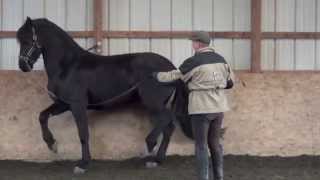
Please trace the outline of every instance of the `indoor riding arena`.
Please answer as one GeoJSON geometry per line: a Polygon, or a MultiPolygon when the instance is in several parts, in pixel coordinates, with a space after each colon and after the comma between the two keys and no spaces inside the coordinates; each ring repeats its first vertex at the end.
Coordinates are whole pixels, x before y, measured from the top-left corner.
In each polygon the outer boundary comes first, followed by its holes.
{"type": "MultiPolygon", "coordinates": [[[[154,124],[143,105],[136,103],[123,103],[119,106],[111,106],[101,111],[88,110],[89,142],[92,161],[87,171],[80,174],[74,173],[73,168],[82,155],[78,131],[74,116],[70,111],[51,117],[47,123],[56,141],[49,149],[42,136],[42,126],[39,122],[39,114],[53,103],[53,93],[46,88],[49,80],[43,56],[38,59],[31,72],[22,72],[19,66],[21,42],[17,40],[17,33],[20,27],[27,23],[27,17],[32,19],[45,18],[52,22],[68,33],[82,48],[94,54],[106,56],[142,52],[154,52],[167,58],[177,67],[194,54],[192,43],[189,39],[194,31],[209,31],[212,46],[218,54],[222,55],[234,70],[236,77],[234,89],[226,90],[231,110],[225,113],[222,137],[224,152],[224,180],[320,180],[320,0],[0,0],[0,180],[151,180],[197,180],[195,152],[194,141],[185,136],[178,121],[173,122],[176,126],[168,146],[167,157],[159,166],[151,168],[145,167],[146,145],[145,140],[154,124]]],[[[33,46],[38,47],[36,35],[37,29],[33,28],[33,46]]],[[[104,85],[111,82],[96,82],[104,85]]],[[[75,86],[74,93],[78,92],[75,86]]],[[[47,41],[41,37],[42,42],[47,41]]]]}

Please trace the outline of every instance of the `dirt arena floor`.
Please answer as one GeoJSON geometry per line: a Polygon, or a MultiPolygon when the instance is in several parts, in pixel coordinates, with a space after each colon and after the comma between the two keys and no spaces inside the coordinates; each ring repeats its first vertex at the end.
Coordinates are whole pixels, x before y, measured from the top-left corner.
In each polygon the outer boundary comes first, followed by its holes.
{"type": "MultiPolygon", "coordinates": [[[[48,163],[36,163],[16,161],[0,161],[0,180],[196,180],[194,165],[194,156],[170,156],[166,162],[160,167],[153,169],[145,169],[141,159],[131,159],[123,161],[93,161],[89,171],[85,174],[76,176],[71,173],[75,162],[67,161],[63,161],[48,163]]],[[[275,157],[262,157],[240,156],[231,156],[225,156],[225,180],[320,180],[320,157],[305,156],[285,158],[275,157]]]]}

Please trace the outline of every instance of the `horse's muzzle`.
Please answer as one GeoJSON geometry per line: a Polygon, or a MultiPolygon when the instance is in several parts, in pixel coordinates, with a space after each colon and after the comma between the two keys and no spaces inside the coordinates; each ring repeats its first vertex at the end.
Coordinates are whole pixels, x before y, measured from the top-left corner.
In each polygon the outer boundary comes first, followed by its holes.
{"type": "Polygon", "coordinates": [[[29,72],[33,69],[33,65],[31,65],[27,62],[20,58],[19,59],[19,68],[24,72],[29,72]]]}

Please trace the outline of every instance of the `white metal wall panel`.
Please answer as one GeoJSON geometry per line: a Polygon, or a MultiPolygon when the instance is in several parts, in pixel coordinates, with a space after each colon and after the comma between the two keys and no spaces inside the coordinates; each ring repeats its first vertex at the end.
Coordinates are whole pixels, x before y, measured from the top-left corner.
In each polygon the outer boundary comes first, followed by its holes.
{"type": "MultiPolygon", "coordinates": [[[[1,32],[3,28],[2,24],[3,12],[2,4],[2,0],[0,0],[0,30],[1,32]]],[[[2,53],[3,55],[2,51],[3,47],[2,49],[3,39],[0,38],[0,70],[2,67],[2,53]]]]}
{"type": "Polygon", "coordinates": [[[313,40],[297,40],[296,43],[295,55],[296,61],[295,69],[298,70],[313,70],[315,67],[315,41],[313,40]]]}
{"type": "Polygon", "coordinates": [[[272,32],[275,31],[275,1],[277,0],[262,0],[262,31],[272,32]]]}
{"type": "MultiPolygon", "coordinates": [[[[316,4],[315,0],[297,0],[296,10],[297,8],[296,17],[296,31],[301,32],[315,32],[316,28],[316,4]]],[[[296,40],[296,47],[295,51],[296,55],[295,54],[296,62],[296,69],[299,70],[311,70],[315,68],[315,55],[316,51],[315,46],[315,41],[313,40],[296,40]]]]}
{"type": "Polygon", "coordinates": [[[232,31],[233,27],[233,0],[214,0],[213,11],[213,21],[214,25],[213,30],[216,31],[232,31]]]}
{"type": "MultiPolygon", "coordinates": [[[[45,17],[52,21],[62,28],[66,30],[89,30],[93,29],[93,5],[91,0],[57,0],[53,1],[49,0],[33,0],[32,2],[29,0],[1,0],[3,6],[1,10],[1,17],[4,30],[15,31],[23,24],[27,16],[34,18],[41,18],[45,17]]],[[[2,39],[1,42],[2,45],[0,57],[1,59],[0,64],[0,68],[5,69],[18,69],[18,56],[19,46],[14,38],[8,39],[2,39]]],[[[93,45],[93,39],[85,40],[86,39],[76,40],[85,48],[93,45]]],[[[43,69],[43,61],[40,59],[35,65],[35,69],[43,69]]]]}
{"type": "Polygon", "coordinates": [[[316,28],[316,0],[296,0],[297,2],[296,10],[297,8],[296,17],[296,31],[301,32],[315,32],[316,28]]]}
{"type": "MultiPolygon", "coordinates": [[[[2,1],[3,9],[2,7],[3,12],[1,13],[3,22],[2,21],[3,30],[14,31],[18,29],[21,25],[23,21],[23,1],[19,0],[4,0],[2,1]]],[[[18,62],[19,46],[16,40],[17,39],[3,39],[2,42],[2,52],[0,55],[1,60],[0,63],[0,68],[5,69],[9,69],[11,70],[18,69],[18,62]]]]}
{"type": "MultiPolygon", "coordinates": [[[[67,30],[78,31],[82,31],[86,30],[86,12],[87,14],[86,6],[86,0],[66,0],[67,4],[66,27],[67,30]]],[[[83,47],[86,48],[86,40],[77,38],[78,39],[75,39],[78,44],[83,47]]]]}
{"type": "Polygon", "coordinates": [[[109,29],[112,30],[122,30],[124,31],[129,30],[129,15],[130,11],[129,8],[130,0],[109,0],[109,8],[107,7],[105,7],[109,9],[108,21],[109,19],[109,29]]]}
{"type": "MultiPolygon", "coordinates": [[[[2,30],[2,23],[3,11],[2,4],[2,0],[0,0],[0,30],[2,30]]],[[[1,46],[1,42],[0,45],[1,46]]],[[[0,48],[1,51],[1,47],[0,48]]]]}
{"type": "MultiPolygon", "coordinates": [[[[172,3],[172,30],[175,31],[187,30],[192,30],[192,0],[173,0],[172,3]]],[[[192,55],[192,49],[190,40],[182,39],[173,39],[172,42],[172,61],[175,65],[177,67],[181,65],[184,60],[192,55]]]]}
{"type": "Polygon", "coordinates": [[[150,50],[150,42],[149,40],[141,39],[131,39],[130,42],[130,51],[131,53],[140,52],[149,52],[150,50]]]}
{"type": "Polygon", "coordinates": [[[109,47],[110,53],[108,54],[112,55],[128,53],[129,51],[129,46],[128,39],[110,39],[109,42],[110,40],[109,47]]]}
{"type": "Polygon", "coordinates": [[[172,29],[176,31],[188,31],[192,30],[192,0],[172,0],[172,29]]]}
{"type": "MultiPolygon", "coordinates": [[[[103,8],[102,16],[104,17],[102,17],[103,23],[103,28],[104,30],[108,30],[110,29],[109,25],[110,27],[110,8],[109,10],[110,6],[110,0],[102,0],[103,8]]],[[[116,1],[119,2],[121,1],[116,1]]]]}
{"type": "Polygon", "coordinates": [[[274,70],[275,60],[275,41],[273,40],[264,40],[262,41],[261,54],[261,69],[264,70],[274,70]]]}
{"type": "MultiPolygon", "coordinates": [[[[133,31],[137,30],[148,31],[150,28],[150,0],[135,0],[130,2],[130,30],[134,30],[133,31]]],[[[131,39],[130,41],[129,39],[130,45],[130,49],[129,49],[131,53],[137,52],[141,52],[150,51],[150,40],[142,39],[131,39]]]]}
{"type": "Polygon", "coordinates": [[[216,38],[213,42],[215,51],[219,54],[223,56],[228,63],[233,67],[235,67],[235,65],[233,55],[233,40],[217,39],[216,38]]]}
{"type": "MultiPolygon", "coordinates": [[[[275,31],[275,1],[277,0],[262,0],[262,31],[273,32],[275,31]]],[[[262,41],[261,54],[261,66],[262,70],[274,70],[275,60],[275,41],[273,40],[264,40],[262,41]]]]}
{"type": "Polygon", "coordinates": [[[234,23],[234,30],[237,31],[250,31],[251,27],[251,0],[234,0],[233,3],[234,3],[233,5],[234,23]]]}
{"type": "Polygon", "coordinates": [[[315,69],[320,70],[320,40],[317,40],[316,43],[316,59],[315,57],[316,61],[316,63],[315,61],[316,65],[315,69]]]}
{"type": "Polygon", "coordinates": [[[295,0],[277,0],[276,3],[276,30],[279,31],[286,31],[293,32],[295,29],[295,0]]]}
{"type": "Polygon", "coordinates": [[[250,51],[251,47],[250,43],[251,44],[249,40],[234,40],[233,48],[234,52],[233,51],[234,63],[235,63],[234,68],[238,70],[246,70],[250,69],[251,63],[251,55],[250,51]]]}
{"type": "Polygon", "coordinates": [[[275,69],[278,70],[293,70],[294,68],[294,44],[293,40],[279,40],[277,41],[276,42],[276,60],[275,69]]]}
{"type": "MultiPolygon", "coordinates": [[[[110,26],[109,20],[110,16],[110,11],[109,7],[110,5],[110,1],[108,0],[103,0],[103,13],[102,17],[103,23],[103,28],[104,30],[108,30],[110,29],[109,25],[110,26]]],[[[109,39],[103,39],[102,42],[102,48],[103,46],[102,53],[104,55],[108,55],[110,54],[109,49],[109,39]]]]}
{"type": "MultiPolygon", "coordinates": [[[[296,8],[295,4],[295,0],[277,0],[276,3],[276,30],[279,31],[287,31],[291,32],[295,31],[295,8],[296,8]]],[[[276,69],[279,70],[293,70],[295,66],[295,60],[294,56],[295,50],[295,41],[293,40],[277,40],[276,43],[276,69]]]]}
{"type": "MultiPolygon", "coordinates": [[[[151,30],[154,31],[170,31],[171,29],[171,0],[160,0],[162,1],[156,0],[151,0],[151,30]]],[[[151,51],[162,55],[168,58],[169,59],[171,59],[171,41],[168,39],[152,39],[151,42],[151,51]]]]}
{"type": "MultiPolygon", "coordinates": [[[[251,20],[251,5],[250,0],[235,0],[234,2],[233,0],[233,5],[234,13],[233,11],[234,19],[234,31],[250,31],[251,27],[250,18],[251,20]]],[[[250,55],[251,57],[250,51],[251,47],[250,46],[250,41],[248,40],[234,40],[233,45],[234,68],[237,69],[241,70],[245,70],[250,69],[250,55]]]]}
{"type": "MultiPolygon", "coordinates": [[[[234,17],[233,16],[233,0],[214,0],[213,11],[214,20],[213,21],[214,25],[213,30],[216,31],[232,31],[233,29],[233,21],[234,17]]],[[[213,43],[214,45],[214,49],[215,49],[217,53],[221,54],[229,63],[232,67],[235,67],[235,64],[233,56],[233,40],[227,39],[214,39],[213,43]]]]}
{"type": "Polygon", "coordinates": [[[193,29],[196,30],[200,30],[211,31],[213,27],[213,15],[212,11],[213,7],[212,0],[199,0],[197,1],[193,1],[193,29]]]}
{"type": "Polygon", "coordinates": [[[92,0],[86,0],[86,30],[94,30],[94,5],[92,0]]]}
{"type": "Polygon", "coordinates": [[[66,0],[53,0],[55,1],[50,0],[46,0],[45,3],[45,15],[48,19],[52,21],[60,27],[65,29],[66,27],[66,0]]]}
{"type": "MultiPolygon", "coordinates": [[[[125,31],[129,30],[129,26],[130,22],[129,20],[130,14],[130,0],[109,0],[109,9],[108,7],[109,13],[108,19],[109,23],[109,29],[112,30],[120,30],[125,31]]],[[[127,39],[110,39],[109,46],[104,46],[108,48],[109,48],[109,54],[112,55],[126,53],[130,52],[129,51],[129,40],[127,39]]]]}
{"type": "Polygon", "coordinates": [[[132,31],[139,30],[145,31],[149,30],[150,22],[150,0],[132,0],[130,3],[130,13],[131,11],[130,18],[130,30],[134,30],[132,31]]]}
{"type": "Polygon", "coordinates": [[[171,0],[160,0],[162,1],[156,0],[151,0],[151,29],[154,31],[170,31],[171,29],[171,0]]]}
{"type": "MultiPolygon", "coordinates": [[[[320,40],[317,40],[316,43],[316,69],[318,69],[319,71],[320,67],[320,40]]],[[[317,6],[317,10],[316,11],[317,15],[317,19],[316,17],[317,20],[316,25],[317,23],[317,28],[316,26],[317,30],[315,31],[320,32],[320,1],[318,0],[316,2],[317,6]]]]}
{"type": "Polygon", "coordinates": [[[175,66],[178,67],[183,63],[183,61],[192,56],[191,43],[191,41],[182,39],[176,39],[172,41],[172,61],[175,66]]]}
{"type": "Polygon", "coordinates": [[[171,54],[171,40],[165,39],[152,39],[151,42],[151,51],[155,53],[157,53],[171,60],[172,59],[171,54]]]}
{"type": "Polygon", "coordinates": [[[31,4],[30,0],[23,0],[24,7],[23,11],[24,13],[24,17],[28,16],[32,18],[39,18],[44,17],[44,0],[33,0],[31,4]]]}

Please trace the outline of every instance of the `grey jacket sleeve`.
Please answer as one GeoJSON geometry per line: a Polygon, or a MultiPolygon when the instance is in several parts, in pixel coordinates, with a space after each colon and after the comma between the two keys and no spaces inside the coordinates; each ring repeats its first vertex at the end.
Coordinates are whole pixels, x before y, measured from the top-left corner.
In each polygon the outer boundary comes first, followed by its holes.
{"type": "Polygon", "coordinates": [[[186,73],[188,74],[183,75],[180,70],[176,69],[178,70],[174,70],[166,72],[159,72],[157,75],[157,80],[160,82],[172,82],[179,79],[184,80],[182,81],[187,82],[191,77],[192,76],[191,73],[186,73]]]}

